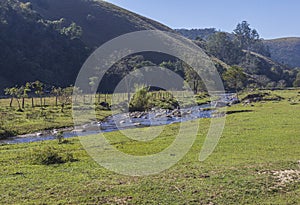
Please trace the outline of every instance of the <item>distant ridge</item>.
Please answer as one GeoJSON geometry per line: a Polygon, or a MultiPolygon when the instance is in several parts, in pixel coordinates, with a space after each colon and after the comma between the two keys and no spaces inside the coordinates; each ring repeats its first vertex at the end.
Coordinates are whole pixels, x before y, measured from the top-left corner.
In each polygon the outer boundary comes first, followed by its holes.
{"type": "MultiPolygon", "coordinates": [[[[286,37],[284,38],[272,39],[268,40],[264,40],[265,45],[269,47],[271,55],[271,59],[276,62],[286,65],[290,67],[300,67],[300,37],[286,37]]],[[[217,29],[213,28],[206,28],[202,29],[175,29],[175,31],[184,36],[192,40],[194,40],[198,37],[204,40],[206,40],[212,35],[221,31],[217,31],[217,29]]],[[[228,35],[233,35],[229,33],[228,33],[228,35]]]]}
{"type": "Polygon", "coordinates": [[[282,64],[285,64],[292,67],[300,67],[300,37],[288,37],[286,38],[282,38],[269,40],[265,40],[264,43],[269,47],[271,54],[272,59],[282,64]]]}

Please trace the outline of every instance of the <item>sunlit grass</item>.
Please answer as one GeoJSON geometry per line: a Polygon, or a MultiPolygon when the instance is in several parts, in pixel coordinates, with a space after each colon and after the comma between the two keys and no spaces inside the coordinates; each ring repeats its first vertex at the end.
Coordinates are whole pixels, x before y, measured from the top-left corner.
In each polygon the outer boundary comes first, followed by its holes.
{"type": "MultiPolygon", "coordinates": [[[[275,91],[279,95],[286,98],[280,102],[261,102],[246,106],[236,105],[227,109],[233,113],[227,116],[224,132],[213,154],[204,163],[197,160],[209,126],[210,119],[201,119],[184,124],[188,126],[195,126],[200,123],[200,128],[196,141],[186,156],[178,163],[171,168],[157,175],[140,177],[122,176],[102,168],[89,157],[77,138],[70,139],[68,144],[59,144],[55,141],[0,146],[0,163],[1,167],[0,190],[0,203],[11,204],[27,203],[32,204],[134,204],[298,204],[300,200],[300,182],[295,181],[280,187],[275,177],[267,172],[274,170],[299,170],[300,150],[299,124],[300,104],[291,104],[289,98],[299,100],[299,91],[275,91]],[[31,165],[30,160],[30,151],[35,148],[42,149],[52,145],[62,153],[71,153],[78,161],[48,166],[44,165],[31,165]]],[[[178,124],[166,126],[161,135],[148,143],[135,141],[127,138],[119,132],[113,132],[105,135],[110,142],[121,151],[134,155],[145,155],[158,152],[165,148],[172,143],[177,132],[178,124]]]]}

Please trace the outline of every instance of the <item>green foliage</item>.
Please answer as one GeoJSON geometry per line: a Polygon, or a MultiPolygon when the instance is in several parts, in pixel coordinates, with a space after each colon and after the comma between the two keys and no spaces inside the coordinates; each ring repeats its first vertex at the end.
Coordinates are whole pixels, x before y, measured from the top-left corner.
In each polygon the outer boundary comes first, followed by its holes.
{"type": "Polygon", "coordinates": [[[226,84],[229,88],[233,89],[237,92],[243,88],[244,88],[246,79],[246,77],[242,68],[235,66],[234,66],[230,68],[223,74],[224,81],[225,79],[226,84]]]}
{"type": "Polygon", "coordinates": [[[243,55],[243,53],[236,43],[234,43],[231,38],[227,33],[223,32],[219,32],[209,37],[207,44],[207,51],[211,54],[223,61],[231,65],[239,63],[240,60],[243,55]]]}
{"type": "Polygon", "coordinates": [[[82,31],[83,32],[81,27],[76,24],[77,23],[72,22],[69,27],[65,27],[60,30],[61,33],[69,37],[73,40],[74,39],[80,39],[82,35],[82,31]]]}
{"type": "Polygon", "coordinates": [[[197,72],[192,68],[188,66],[187,65],[184,69],[185,79],[187,83],[188,83],[190,88],[193,90],[194,94],[196,94],[200,91],[205,91],[206,89],[206,88],[201,78],[197,72]]]}
{"type": "Polygon", "coordinates": [[[243,22],[239,23],[234,31],[235,37],[234,41],[235,41],[240,49],[244,49],[249,51],[253,51],[266,56],[269,57],[270,57],[270,53],[268,49],[263,43],[263,42],[260,38],[258,32],[254,29],[250,28],[250,24],[246,21],[241,21],[243,22]]]}
{"type": "Polygon", "coordinates": [[[60,92],[58,96],[58,99],[61,105],[61,112],[64,112],[64,109],[66,105],[71,103],[72,101],[72,97],[74,89],[74,87],[72,86],[67,87],[62,89],[60,89],[60,92]]]}
{"type": "Polygon", "coordinates": [[[48,84],[54,84],[58,86],[66,86],[74,82],[75,75],[90,52],[86,45],[77,39],[77,26],[72,24],[66,31],[71,36],[62,35],[51,22],[44,18],[32,8],[36,8],[35,3],[31,0],[33,6],[29,3],[21,3],[17,0],[4,0],[0,2],[0,37],[1,51],[0,58],[1,64],[0,69],[2,82],[0,86],[1,92],[6,87],[10,87],[16,84],[24,84],[29,81],[39,80],[48,84]]]}
{"type": "Polygon", "coordinates": [[[40,97],[40,105],[42,108],[42,97],[44,93],[44,85],[43,83],[39,81],[36,81],[32,83],[33,90],[34,88],[35,90],[35,94],[40,97]]]}
{"type": "Polygon", "coordinates": [[[18,106],[18,111],[22,111],[20,100],[20,99],[24,94],[25,87],[23,86],[20,87],[16,86],[15,87],[7,88],[4,90],[6,95],[7,95],[11,96],[12,99],[10,103],[10,108],[11,106],[12,100],[15,98],[17,100],[18,106]]]}
{"type": "Polygon", "coordinates": [[[60,150],[55,147],[51,146],[45,146],[47,147],[32,149],[30,155],[30,162],[34,164],[49,165],[56,164],[60,164],[68,162],[72,162],[76,161],[71,153],[60,150]]]}
{"type": "Polygon", "coordinates": [[[130,100],[129,110],[130,112],[139,111],[147,111],[145,110],[149,109],[149,102],[150,96],[148,94],[149,89],[148,88],[144,86],[140,87],[136,86],[136,91],[131,101],[130,100]]]}

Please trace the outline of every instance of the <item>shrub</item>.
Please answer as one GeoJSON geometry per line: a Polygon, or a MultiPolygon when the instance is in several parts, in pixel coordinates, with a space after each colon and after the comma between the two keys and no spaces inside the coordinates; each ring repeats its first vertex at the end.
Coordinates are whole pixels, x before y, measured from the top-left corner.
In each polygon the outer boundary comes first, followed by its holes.
{"type": "Polygon", "coordinates": [[[129,106],[129,110],[130,112],[141,111],[147,111],[145,110],[149,109],[149,101],[148,88],[144,87],[143,87],[139,89],[137,87],[137,90],[131,101],[129,106]]]}
{"type": "Polygon", "coordinates": [[[76,161],[71,153],[63,153],[63,151],[59,150],[54,147],[50,146],[46,146],[48,147],[38,148],[40,149],[34,149],[31,151],[30,160],[33,164],[51,165],[52,164],[61,164],[63,163],[76,161]]]}

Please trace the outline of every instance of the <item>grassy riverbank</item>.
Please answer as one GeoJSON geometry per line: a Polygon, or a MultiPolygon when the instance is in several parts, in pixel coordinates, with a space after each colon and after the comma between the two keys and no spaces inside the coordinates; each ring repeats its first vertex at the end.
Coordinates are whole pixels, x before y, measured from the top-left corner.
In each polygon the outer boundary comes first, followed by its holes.
{"type": "MultiPolygon", "coordinates": [[[[55,98],[45,98],[45,104],[41,107],[39,103],[39,98],[34,98],[35,106],[31,108],[31,99],[26,99],[25,107],[21,113],[18,109],[16,99],[13,103],[11,108],[9,105],[10,103],[10,99],[4,99],[0,100],[0,138],[8,137],[18,135],[32,133],[38,131],[48,130],[56,128],[62,128],[69,127],[73,126],[72,113],[71,106],[69,105],[65,107],[63,113],[60,106],[55,106],[55,98]]],[[[112,113],[109,111],[102,110],[96,113],[99,120],[103,119],[112,113]]]]}
{"type": "MultiPolygon", "coordinates": [[[[298,204],[300,200],[300,139],[299,135],[300,113],[299,95],[298,91],[278,91],[277,94],[286,99],[279,102],[261,102],[246,106],[238,105],[229,108],[230,113],[227,117],[225,130],[214,153],[204,162],[199,162],[198,157],[209,125],[210,119],[202,119],[185,123],[189,126],[195,126],[200,123],[200,130],[194,145],[185,157],[177,164],[170,169],[157,175],[142,177],[131,177],[115,174],[101,167],[88,156],[77,138],[70,139],[68,143],[60,144],[56,141],[49,141],[34,143],[0,146],[0,164],[1,168],[0,187],[0,204],[7,204],[111,204],[250,204],[298,204]],[[33,163],[31,155],[36,154],[37,150],[44,150],[50,147],[56,148],[59,154],[70,154],[76,159],[63,164],[45,165],[33,163]]],[[[141,143],[125,138],[120,132],[107,133],[106,137],[121,151],[136,155],[146,155],[159,152],[172,142],[177,132],[178,124],[174,124],[166,127],[162,135],[148,143],[141,143]]],[[[154,126],[153,131],[160,128],[154,126]]]]}
{"type": "MultiPolygon", "coordinates": [[[[10,108],[10,99],[0,99],[0,139],[2,138],[46,130],[57,128],[73,127],[73,124],[71,104],[64,107],[64,112],[61,112],[60,102],[56,107],[55,98],[53,97],[50,97],[42,99],[42,106],[40,106],[40,98],[34,98],[34,107],[33,108],[31,99],[25,99],[25,108],[18,112],[18,105],[15,98],[10,108]]],[[[157,106],[164,108],[170,107],[174,100],[168,100],[169,93],[163,92],[151,92],[152,100],[151,103],[157,106]]],[[[93,101],[100,103],[105,101],[112,105],[112,95],[98,94],[93,101]]],[[[113,113],[105,109],[96,109],[97,119],[100,121],[113,113]]],[[[114,98],[114,102],[124,102],[127,98],[127,93],[123,94],[115,94],[114,98]]],[[[199,104],[204,104],[210,101],[207,95],[202,94],[196,99],[199,104]]],[[[86,96],[84,97],[78,97],[79,106],[90,100],[90,96],[86,96]]],[[[180,93],[179,100],[184,99],[185,95],[180,93]]]]}

